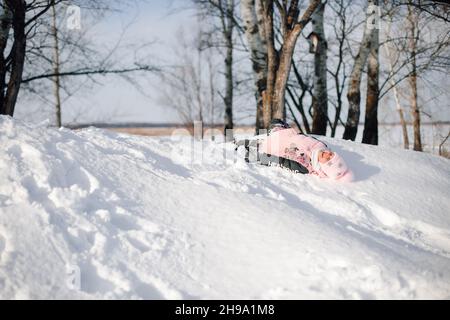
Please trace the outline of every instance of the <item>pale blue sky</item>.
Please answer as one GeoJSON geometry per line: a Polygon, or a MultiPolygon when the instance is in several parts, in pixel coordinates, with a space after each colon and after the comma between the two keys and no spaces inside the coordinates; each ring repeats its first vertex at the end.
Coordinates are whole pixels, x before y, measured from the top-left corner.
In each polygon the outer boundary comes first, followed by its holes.
{"type": "MultiPolygon", "coordinates": [[[[176,112],[160,105],[158,101],[158,93],[154,87],[156,83],[149,74],[149,79],[140,79],[139,83],[146,95],[142,94],[126,81],[115,76],[105,77],[97,77],[100,84],[91,89],[79,91],[63,105],[63,123],[72,122],[74,118],[81,122],[100,121],[120,122],[127,121],[150,122],[179,122],[176,112]],[[76,117],[80,114],[85,116],[76,117]]],[[[148,50],[148,54],[156,64],[163,62],[168,57],[168,49],[181,25],[191,25],[192,13],[188,10],[174,10],[174,7],[188,5],[187,1],[179,1],[147,0],[135,5],[125,5],[119,13],[110,14],[89,32],[90,40],[98,41],[99,47],[111,48],[116,42],[122,30],[126,29],[123,44],[132,43],[136,45],[152,41],[156,42],[148,50]]],[[[16,114],[18,118],[41,121],[49,117],[50,123],[54,121],[52,108],[48,103],[40,102],[34,97],[30,99],[20,99],[16,114]],[[31,115],[27,114],[31,106],[36,111],[31,115]],[[48,112],[42,115],[43,106],[48,112]]],[[[48,99],[53,100],[52,92],[49,92],[48,99]]],[[[83,23],[83,10],[81,22],[83,23]]]]}
{"type": "MultiPolygon", "coordinates": [[[[177,29],[183,21],[189,20],[189,12],[171,13],[172,9],[168,4],[168,1],[156,0],[152,0],[144,4],[140,4],[138,8],[131,8],[124,14],[117,15],[108,20],[105,25],[108,29],[105,33],[105,38],[114,37],[114,33],[122,30],[124,25],[134,21],[127,32],[126,42],[143,43],[155,40],[156,42],[149,50],[155,64],[159,63],[167,54],[167,46],[172,42],[177,29]]],[[[132,85],[123,80],[115,79],[116,80],[101,87],[96,95],[92,98],[95,102],[96,108],[103,111],[104,114],[110,114],[114,121],[170,122],[179,120],[174,111],[161,106],[157,103],[157,93],[151,85],[146,81],[140,82],[147,96],[147,97],[138,92],[132,85]],[[116,118],[115,112],[119,113],[116,118]]]]}
{"type": "MultiPolygon", "coordinates": [[[[174,1],[150,0],[144,3],[140,3],[137,7],[129,7],[125,12],[112,16],[105,21],[102,38],[109,39],[116,39],[118,34],[127,24],[132,23],[128,28],[125,42],[140,44],[155,40],[155,44],[150,47],[149,52],[155,64],[162,63],[169,54],[168,47],[173,43],[176,32],[182,24],[189,25],[191,13],[187,11],[174,11],[175,4],[170,3],[174,1]]],[[[97,94],[89,97],[91,103],[101,116],[105,115],[107,121],[171,122],[179,120],[175,111],[162,106],[158,102],[158,93],[154,86],[154,77],[149,75],[149,80],[138,81],[145,92],[146,96],[142,94],[126,81],[115,78],[109,78],[113,81],[98,88],[97,94]]],[[[177,1],[182,3],[187,1],[177,1]]]]}

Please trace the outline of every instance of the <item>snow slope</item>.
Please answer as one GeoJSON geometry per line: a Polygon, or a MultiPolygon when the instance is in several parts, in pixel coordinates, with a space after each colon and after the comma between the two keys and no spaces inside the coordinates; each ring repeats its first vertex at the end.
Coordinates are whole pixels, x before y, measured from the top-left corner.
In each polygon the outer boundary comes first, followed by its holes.
{"type": "Polygon", "coordinates": [[[221,143],[204,141],[203,161],[199,161],[201,149],[189,137],[159,138],[130,136],[92,128],[76,132],[35,127],[0,116],[0,298],[13,299],[83,298],[132,299],[379,299],[450,299],[450,161],[436,156],[398,149],[383,148],[327,138],[329,146],[341,153],[355,172],[356,182],[344,184],[243,162],[242,157],[233,158],[233,146],[221,143]]]}

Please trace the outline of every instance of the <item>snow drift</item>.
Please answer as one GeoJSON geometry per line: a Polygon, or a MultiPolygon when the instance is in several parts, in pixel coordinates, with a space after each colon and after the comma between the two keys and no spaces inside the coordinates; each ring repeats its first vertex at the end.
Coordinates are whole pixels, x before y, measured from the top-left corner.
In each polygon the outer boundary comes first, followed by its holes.
{"type": "Polygon", "coordinates": [[[0,117],[0,299],[92,299],[230,299],[381,299],[446,299],[450,298],[450,161],[433,155],[398,149],[377,147],[328,138],[324,142],[341,154],[355,173],[356,182],[345,184],[244,162],[242,157],[234,158],[232,145],[205,141],[202,149],[188,137],[164,138],[137,137],[91,128],[75,132],[36,127],[5,117],[0,117]]]}

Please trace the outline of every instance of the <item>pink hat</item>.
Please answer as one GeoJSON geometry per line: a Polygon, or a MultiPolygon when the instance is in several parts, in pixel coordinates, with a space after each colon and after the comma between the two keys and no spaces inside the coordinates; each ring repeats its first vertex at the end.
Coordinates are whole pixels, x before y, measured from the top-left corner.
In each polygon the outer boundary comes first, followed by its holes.
{"type": "Polygon", "coordinates": [[[345,182],[349,182],[353,180],[353,175],[342,158],[335,152],[334,155],[330,160],[325,163],[322,163],[320,166],[321,171],[327,175],[330,178],[345,182]]]}

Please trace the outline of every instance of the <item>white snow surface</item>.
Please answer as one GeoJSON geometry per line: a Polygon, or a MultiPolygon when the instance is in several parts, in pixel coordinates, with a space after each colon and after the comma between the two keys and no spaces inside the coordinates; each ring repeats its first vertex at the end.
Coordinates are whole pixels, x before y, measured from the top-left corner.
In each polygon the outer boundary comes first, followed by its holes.
{"type": "Polygon", "coordinates": [[[284,169],[245,163],[241,153],[235,158],[232,144],[204,141],[202,162],[200,144],[187,137],[138,137],[92,128],[75,131],[34,126],[6,117],[0,118],[0,298],[5,299],[450,299],[450,161],[434,155],[399,149],[366,145],[337,139],[322,138],[330,147],[341,154],[355,173],[356,182],[340,183],[311,176],[292,173],[284,169]]]}

